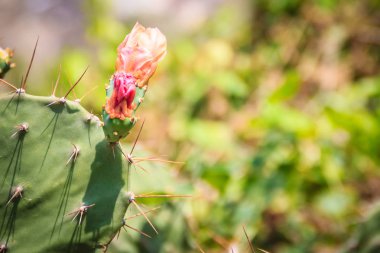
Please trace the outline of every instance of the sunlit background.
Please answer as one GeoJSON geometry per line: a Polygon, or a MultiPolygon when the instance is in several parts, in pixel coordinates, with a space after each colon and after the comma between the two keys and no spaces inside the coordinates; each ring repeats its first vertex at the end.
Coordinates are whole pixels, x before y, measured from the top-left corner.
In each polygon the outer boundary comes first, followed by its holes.
{"type": "MultiPolygon", "coordinates": [[[[17,85],[26,71],[37,37],[39,41],[27,88],[33,94],[50,95],[61,64],[63,77],[57,92],[62,96],[89,65],[89,70],[70,98],[81,98],[85,108],[99,115],[105,100],[104,87],[114,70],[117,46],[137,21],[145,26],[158,27],[168,38],[168,54],[149,83],[150,87],[143,106],[137,114],[146,121],[139,143],[158,155],[186,163],[182,166],[167,166],[172,178],[165,181],[151,181],[172,193],[193,194],[193,199],[173,199],[157,202],[163,207],[151,218],[161,232],[151,240],[132,233],[123,235],[113,246],[112,252],[249,252],[249,245],[242,228],[243,224],[257,252],[261,249],[270,252],[380,252],[380,212],[376,205],[380,191],[380,3],[376,0],[317,0],[313,1],[291,0],[141,0],[137,1],[13,0],[0,2],[0,46],[14,48],[16,66],[5,79],[17,85]]],[[[137,226],[151,232],[142,220],[137,226]]],[[[136,132],[125,140],[133,143],[136,132]]]]}

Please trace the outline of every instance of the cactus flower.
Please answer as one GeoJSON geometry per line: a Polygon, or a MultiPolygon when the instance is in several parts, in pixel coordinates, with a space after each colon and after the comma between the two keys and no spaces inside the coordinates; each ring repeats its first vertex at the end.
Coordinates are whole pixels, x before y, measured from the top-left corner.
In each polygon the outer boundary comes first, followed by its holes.
{"type": "Polygon", "coordinates": [[[116,71],[113,76],[113,89],[111,97],[107,100],[105,108],[111,119],[116,118],[123,120],[126,118],[130,118],[135,107],[133,102],[136,92],[136,87],[143,87],[147,84],[149,79],[154,73],[157,67],[158,62],[163,59],[166,53],[166,37],[156,28],[146,28],[138,23],[136,23],[130,34],[127,35],[124,40],[119,46],[117,50],[116,71]]]}

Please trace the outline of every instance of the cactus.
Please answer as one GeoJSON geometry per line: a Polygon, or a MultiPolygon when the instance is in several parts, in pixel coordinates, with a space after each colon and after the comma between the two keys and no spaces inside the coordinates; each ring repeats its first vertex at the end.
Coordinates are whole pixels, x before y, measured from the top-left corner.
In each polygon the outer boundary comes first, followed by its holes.
{"type": "MultiPolygon", "coordinates": [[[[148,79],[154,72],[158,62],[164,56],[166,43],[165,39],[158,29],[145,28],[137,24],[118,49],[118,57],[116,72],[112,77],[106,91],[108,99],[103,110],[103,123],[99,118],[85,110],[78,101],[71,101],[67,98],[70,92],[80,80],[72,87],[64,97],[58,98],[54,95],[47,97],[29,95],[26,91],[26,83],[30,66],[20,88],[0,79],[2,83],[13,89],[13,93],[0,98],[0,218],[0,253],[9,251],[17,253],[30,252],[84,252],[107,251],[108,246],[119,233],[122,228],[130,228],[148,237],[148,235],[126,224],[125,218],[127,209],[131,206],[144,217],[156,233],[157,231],[147,215],[138,204],[139,198],[151,197],[148,195],[137,195],[129,191],[129,167],[141,161],[131,155],[137,142],[131,147],[118,141],[126,136],[137,121],[136,112],[145,94],[148,79]],[[147,45],[139,41],[139,35],[148,36],[148,39],[159,38],[159,43],[152,41],[147,45]],[[145,55],[141,56],[136,53],[137,47],[145,46],[145,55]]],[[[144,187],[144,179],[140,176],[138,187],[144,187]]],[[[165,197],[173,195],[153,195],[157,197],[165,197]]],[[[159,159],[150,160],[163,161],[159,159]]]]}

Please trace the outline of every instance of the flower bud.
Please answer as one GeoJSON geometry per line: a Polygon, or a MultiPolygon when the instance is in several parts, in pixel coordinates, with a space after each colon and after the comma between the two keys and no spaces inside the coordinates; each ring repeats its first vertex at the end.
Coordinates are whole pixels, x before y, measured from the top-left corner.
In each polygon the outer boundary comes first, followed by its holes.
{"type": "Polygon", "coordinates": [[[166,37],[156,28],[146,28],[138,23],[136,23],[130,34],[128,34],[118,48],[118,55],[116,63],[116,70],[128,73],[134,76],[139,87],[145,86],[149,79],[154,73],[157,67],[158,62],[166,55],[166,37]]]}
{"type": "Polygon", "coordinates": [[[149,79],[154,73],[157,67],[158,62],[163,59],[166,53],[166,37],[156,28],[146,28],[138,23],[136,23],[130,34],[128,34],[119,46],[117,50],[116,71],[111,80],[111,86],[112,94],[107,100],[105,110],[109,115],[110,119],[114,119],[117,118],[121,120],[132,117],[133,111],[137,106],[133,103],[136,93],[136,89],[146,88],[149,79]]]}
{"type": "Polygon", "coordinates": [[[111,119],[116,118],[123,120],[128,117],[129,119],[132,115],[132,113],[135,106],[133,102],[136,92],[136,79],[130,74],[125,73],[121,72],[116,72],[113,76],[113,91],[111,97],[107,101],[105,108],[111,119]]]}

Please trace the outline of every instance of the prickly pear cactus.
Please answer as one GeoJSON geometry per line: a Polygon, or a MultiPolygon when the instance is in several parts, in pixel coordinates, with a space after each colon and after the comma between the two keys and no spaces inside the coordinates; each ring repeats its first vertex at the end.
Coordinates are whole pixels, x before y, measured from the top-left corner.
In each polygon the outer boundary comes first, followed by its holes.
{"type": "Polygon", "coordinates": [[[112,236],[120,227],[129,203],[127,197],[122,191],[126,183],[126,174],[123,170],[123,159],[119,149],[114,147],[104,140],[104,136],[99,126],[99,121],[75,102],[67,101],[63,104],[46,105],[57,100],[53,98],[37,97],[26,94],[15,95],[0,99],[3,120],[0,124],[0,142],[2,147],[0,151],[1,180],[0,184],[1,210],[0,238],[13,252],[29,252],[29,248],[36,252],[86,252],[108,242],[112,236]]]}
{"type": "MultiPolygon", "coordinates": [[[[128,190],[128,168],[138,162],[131,154],[134,147],[121,146],[119,140],[127,135],[137,121],[136,110],[143,100],[147,86],[147,82],[165,53],[166,47],[165,37],[156,29],[146,29],[137,23],[132,31],[118,48],[118,56],[116,72],[111,78],[106,94],[108,98],[103,110],[103,121],[85,110],[78,101],[67,100],[67,95],[61,98],[53,96],[45,97],[29,95],[26,91],[26,77],[21,87],[17,88],[4,80],[0,80],[13,90],[12,94],[0,97],[0,253],[11,252],[17,253],[32,252],[85,252],[107,251],[108,246],[119,233],[122,228],[132,228],[125,223],[126,212],[129,206],[134,206],[140,215],[145,217],[148,223],[155,229],[148,217],[137,203],[137,199],[149,197],[149,195],[136,195],[128,190]],[[126,154],[126,150],[132,150],[130,154],[126,154]]],[[[147,234],[134,229],[143,235],[147,234]]]]}

